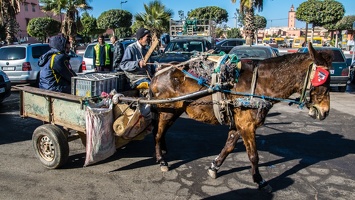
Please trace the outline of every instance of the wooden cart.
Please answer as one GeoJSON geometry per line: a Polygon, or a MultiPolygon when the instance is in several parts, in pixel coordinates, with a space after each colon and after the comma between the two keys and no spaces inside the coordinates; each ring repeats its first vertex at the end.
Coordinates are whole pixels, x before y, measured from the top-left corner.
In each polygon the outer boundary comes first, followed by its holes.
{"type": "MultiPolygon", "coordinates": [[[[44,122],[44,124],[36,128],[32,137],[32,142],[36,155],[44,166],[50,169],[55,169],[60,167],[65,164],[69,156],[69,142],[80,138],[83,144],[86,145],[86,123],[85,114],[87,97],[85,98],[78,96],[46,90],[28,86],[13,86],[20,91],[20,116],[25,118],[28,117],[40,120],[44,122]]],[[[146,99],[139,99],[140,103],[154,104],[169,103],[198,97],[208,95],[212,91],[207,89],[175,98],[163,99],[155,99],[150,100],[146,99]]],[[[131,139],[126,139],[116,136],[116,140],[115,143],[117,149],[127,144],[133,140],[140,140],[147,136],[141,134],[131,139]]],[[[139,100],[132,95],[132,91],[127,91],[123,92],[127,97],[120,97],[120,101],[124,103],[130,103],[139,100]]]]}
{"type": "MultiPolygon", "coordinates": [[[[44,124],[36,128],[33,134],[32,139],[33,146],[35,150],[36,155],[44,166],[51,169],[55,169],[60,167],[65,164],[69,156],[69,142],[80,138],[83,144],[86,145],[86,123],[85,118],[86,102],[85,98],[78,96],[45,90],[28,86],[13,86],[20,91],[20,116],[25,118],[28,117],[40,120],[44,122],[44,124]]],[[[116,136],[116,148],[119,148],[132,141],[116,136]]],[[[144,139],[141,136],[131,140],[144,139]]]]}

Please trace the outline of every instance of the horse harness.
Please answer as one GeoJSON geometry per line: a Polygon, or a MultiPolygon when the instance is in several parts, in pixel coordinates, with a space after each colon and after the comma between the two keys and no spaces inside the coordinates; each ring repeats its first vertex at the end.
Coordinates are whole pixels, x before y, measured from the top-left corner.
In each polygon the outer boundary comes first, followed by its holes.
{"type": "MultiPolygon", "coordinates": [[[[245,96],[231,100],[226,99],[226,92],[233,93],[229,90],[225,90],[225,88],[230,86],[230,83],[224,83],[226,77],[230,79],[229,75],[224,74],[226,70],[215,70],[227,66],[230,62],[231,58],[228,60],[229,55],[225,54],[214,64],[214,69],[212,73],[210,73],[210,84],[205,86],[209,87],[210,90],[213,90],[212,95],[212,103],[201,102],[192,104],[212,104],[215,116],[220,124],[226,124],[228,120],[230,122],[234,121],[231,108],[241,107],[245,108],[258,109],[259,112],[264,109],[270,109],[273,105],[272,101],[279,101],[286,100],[276,98],[257,95],[255,93],[256,85],[258,77],[258,65],[254,63],[252,80],[250,89],[250,93],[246,94],[236,92],[235,94],[245,96]]],[[[325,83],[329,75],[328,68],[325,66],[318,66],[314,63],[309,66],[299,101],[294,100],[289,102],[299,104],[300,109],[305,104],[310,104],[310,93],[312,89],[325,83]]],[[[235,70],[237,74],[234,74],[235,82],[238,82],[239,73],[241,69],[241,63],[239,59],[235,70]]],[[[197,77],[188,72],[181,70],[187,75],[192,78],[196,78],[197,77]]],[[[197,80],[200,84],[204,82],[197,78],[197,80]]]]}
{"type": "Polygon", "coordinates": [[[324,66],[318,66],[314,63],[312,63],[309,67],[307,71],[306,77],[304,82],[300,98],[299,102],[303,104],[309,104],[311,99],[310,98],[310,94],[312,89],[315,87],[322,85],[327,81],[329,74],[328,67],[324,66]]]}

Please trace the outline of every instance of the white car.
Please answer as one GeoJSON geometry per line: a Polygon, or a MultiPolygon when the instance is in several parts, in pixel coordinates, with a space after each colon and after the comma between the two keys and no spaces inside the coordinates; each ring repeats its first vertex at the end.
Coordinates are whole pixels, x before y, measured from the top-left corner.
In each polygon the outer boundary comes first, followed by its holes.
{"type": "MultiPolygon", "coordinates": [[[[85,73],[94,72],[95,72],[95,70],[93,64],[93,47],[98,43],[96,42],[94,43],[92,43],[87,46],[84,53],[83,58],[82,64],[82,68],[81,72],[85,73]]],[[[121,42],[125,50],[128,45],[136,41],[137,40],[125,40],[121,42]]],[[[111,42],[105,41],[108,44],[112,47],[113,46],[111,42]]]]}
{"type": "MultiPolygon", "coordinates": [[[[37,85],[39,81],[39,74],[40,68],[38,65],[38,58],[51,49],[48,43],[36,43],[34,44],[24,44],[4,46],[0,48],[0,69],[7,73],[9,78],[12,83],[31,83],[37,85]]],[[[70,63],[73,70],[77,73],[81,70],[82,57],[78,55],[73,52],[69,53],[70,59],[70,63]]]]}

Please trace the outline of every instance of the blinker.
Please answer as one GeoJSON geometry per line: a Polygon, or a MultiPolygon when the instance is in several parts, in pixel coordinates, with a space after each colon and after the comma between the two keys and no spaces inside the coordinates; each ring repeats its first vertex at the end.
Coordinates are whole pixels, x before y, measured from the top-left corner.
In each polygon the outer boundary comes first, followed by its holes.
{"type": "Polygon", "coordinates": [[[326,82],[329,75],[329,72],[326,70],[320,67],[317,67],[312,80],[311,81],[312,85],[316,87],[317,86],[323,85],[326,82]]]}

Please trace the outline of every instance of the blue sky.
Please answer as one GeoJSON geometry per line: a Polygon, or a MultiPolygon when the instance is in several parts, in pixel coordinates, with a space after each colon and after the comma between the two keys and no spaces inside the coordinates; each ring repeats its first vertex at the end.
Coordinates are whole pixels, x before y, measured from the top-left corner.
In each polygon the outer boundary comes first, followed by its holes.
{"type": "MultiPolygon", "coordinates": [[[[235,27],[235,18],[233,18],[237,8],[239,8],[239,0],[234,4],[229,0],[160,0],[169,9],[173,10],[174,14],[173,19],[179,19],[178,12],[180,10],[184,11],[185,15],[186,15],[188,11],[201,7],[210,6],[217,6],[227,10],[229,16],[227,25],[231,27],[235,27]]],[[[258,14],[265,17],[267,20],[267,27],[283,26],[287,26],[288,11],[290,10],[291,5],[294,5],[295,9],[306,0],[264,0],[264,8],[262,12],[258,14]]],[[[147,4],[151,1],[147,0],[88,0],[90,5],[93,7],[93,11],[89,11],[90,14],[97,18],[102,12],[112,9],[121,9],[126,10],[132,13],[133,15],[137,13],[144,12],[144,4],[147,4]],[[120,3],[126,1],[126,3],[120,3]]],[[[343,4],[346,12],[345,15],[355,15],[355,9],[354,0],[339,0],[337,1],[343,4]]],[[[296,24],[296,28],[301,28],[306,27],[304,23],[297,21],[296,24]]]]}

